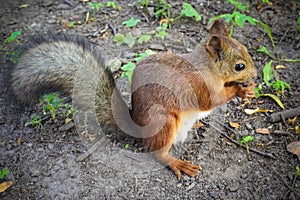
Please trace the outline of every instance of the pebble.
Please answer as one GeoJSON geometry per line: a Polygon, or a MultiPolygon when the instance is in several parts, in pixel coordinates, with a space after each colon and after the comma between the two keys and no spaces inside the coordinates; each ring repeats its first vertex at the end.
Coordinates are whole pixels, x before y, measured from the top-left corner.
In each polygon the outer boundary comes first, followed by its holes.
{"type": "Polygon", "coordinates": [[[8,143],[6,146],[6,148],[9,152],[10,149],[11,151],[13,147],[12,144],[8,143]]]}
{"type": "Polygon", "coordinates": [[[32,169],[31,172],[31,176],[34,177],[38,177],[41,173],[38,169],[32,169]]]}
{"type": "Polygon", "coordinates": [[[48,7],[53,5],[54,1],[48,0],[44,1],[43,0],[42,6],[44,7],[48,7]]]}
{"type": "Polygon", "coordinates": [[[112,59],[107,61],[105,64],[110,70],[111,72],[115,72],[119,70],[121,66],[122,63],[121,60],[117,59],[118,58],[114,58],[112,59]]]}
{"type": "Polygon", "coordinates": [[[232,192],[233,192],[237,191],[239,187],[239,183],[236,181],[234,181],[230,184],[229,185],[227,188],[232,192]]]}
{"type": "Polygon", "coordinates": [[[159,44],[151,44],[149,48],[155,50],[164,51],[165,49],[165,47],[163,45],[159,44]]]}
{"type": "Polygon", "coordinates": [[[65,124],[58,128],[59,131],[61,132],[66,131],[74,127],[75,126],[74,122],[70,122],[70,123],[65,124]]]}
{"type": "Polygon", "coordinates": [[[209,193],[210,197],[214,199],[218,198],[218,192],[214,191],[210,192],[209,193]]]}

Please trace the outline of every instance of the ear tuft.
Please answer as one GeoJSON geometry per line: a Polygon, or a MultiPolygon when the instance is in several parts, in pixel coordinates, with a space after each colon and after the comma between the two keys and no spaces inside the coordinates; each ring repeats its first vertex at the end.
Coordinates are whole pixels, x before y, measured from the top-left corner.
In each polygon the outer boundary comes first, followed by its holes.
{"type": "Polygon", "coordinates": [[[210,27],[210,34],[213,35],[222,35],[228,37],[229,37],[229,33],[227,27],[227,26],[224,20],[217,19],[219,20],[215,20],[210,27]]]}

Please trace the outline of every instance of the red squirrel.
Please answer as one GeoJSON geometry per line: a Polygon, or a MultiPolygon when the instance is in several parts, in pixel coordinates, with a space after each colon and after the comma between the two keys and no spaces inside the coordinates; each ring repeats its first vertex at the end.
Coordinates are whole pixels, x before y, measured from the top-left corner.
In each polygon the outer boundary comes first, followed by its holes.
{"type": "Polygon", "coordinates": [[[192,164],[188,161],[181,160],[170,155],[169,151],[173,143],[177,143],[184,140],[197,119],[205,117],[216,107],[226,102],[236,96],[243,98],[250,98],[254,97],[254,93],[253,89],[255,85],[251,78],[256,76],[256,69],[252,60],[246,48],[236,40],[230,37],[225,22],[221,20],[216,20],[211,26],[207,42],[205,46],[198,45],[193,52],[182,56],[171,53],[159,54],[148,57],[139,63],[133,73],[132,80],[132,110],[131,115],[134,121],[141,126],[146,126],[152,120],[159,125],[160,120],[166,122],[160,130],[150,130],[145,134],[154,135],[149,137],[143,135],[143,142],[150,151],[155,151],[154,155],[158,161],[170,167],[175,173],[180,180],[182,176],[181,172],[194,177],[201,167],[192,164]],[[152,113],[151,117],[149,111],[153,105],[160,105],[152,113]],[[248,87],[243,87],[242,83],[248,83],[248,87]]]}
{"type": "Polygon", "coordinates": [[[16,99],[24,103],[36,102],[41,95],[51,92],[60,92],[66,95],[72,96],[81,108],[94,111],[100,126],[104,131],[126,132],[139,138],[146,149],[154,153],[155,158],[161,163],[170,167],[180,180],[183,172],[188,175],[194,177],[201,167],[192,164],[188,161],[181,160],[170,155],[169,151],[173,143],[179,143],[185,139],[194,122],[199,118],[205,117],[216,107],[226,102],[236,96],[243,98],[254,98],[254,82],[250,79],[256,75],[256,69],[250,56],[244,46],[229,36],[225,21],[217,20],[211,26],[206,45],[198,45],[193,52],[183,55],[177,55],[169,52],[150,56],[141,61],[134,70],[132,78],[132,95],[131,110],[123,100],[119,91],[115,90],[115,84],[112,74],[105,66],[102,56],[103,49],[94,43],[89,42],[85,38],[75,35],[69,35],[38,37],[21,55],[17,63],[11,70],[9,82],[12,93],[16,99]],[[126,126],[125,131],[121,127],[126,126]]]}

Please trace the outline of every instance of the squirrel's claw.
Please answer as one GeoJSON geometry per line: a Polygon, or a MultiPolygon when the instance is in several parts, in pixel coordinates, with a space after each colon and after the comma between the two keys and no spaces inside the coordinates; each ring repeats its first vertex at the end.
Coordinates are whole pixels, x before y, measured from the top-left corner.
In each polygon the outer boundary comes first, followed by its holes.
{"type": "Polygon", "coordinates": [[[190,161],[185,161],[178,159],[177,160],[169,164],[169,166],[174,172],[177,176],[179,181],[182,177],[181,171],[185,173],[186,174],[191,177],[195,177],[200,169],[201,169],[201,167],[196,165],[191,164],[190,161]]]}
{"type": "Polygon", "coordinates": [[[244,85],[239,85],[239,89],[237,93],[237,97],[238,96],[244,99],[245,98],[254,98],[255,96],[254,87],[256,86],[255,82],[251,81],[250,80],[247,86],[247,87],[242,86],[244,85]]]}

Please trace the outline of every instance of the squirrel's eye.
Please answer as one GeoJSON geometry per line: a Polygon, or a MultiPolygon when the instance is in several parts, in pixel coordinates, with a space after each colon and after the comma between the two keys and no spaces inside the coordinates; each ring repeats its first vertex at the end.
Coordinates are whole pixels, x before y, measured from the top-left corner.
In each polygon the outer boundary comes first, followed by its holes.
{"type": "Polygon", "coordinates": [[[239,63],[235,65],[235,70],[237,71],[241,71],[245,69],[245,65],[241,63],[239,63]]]}

